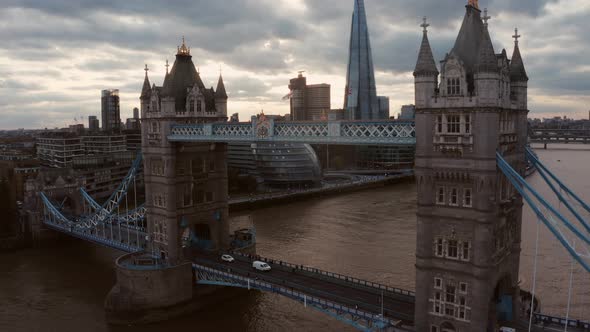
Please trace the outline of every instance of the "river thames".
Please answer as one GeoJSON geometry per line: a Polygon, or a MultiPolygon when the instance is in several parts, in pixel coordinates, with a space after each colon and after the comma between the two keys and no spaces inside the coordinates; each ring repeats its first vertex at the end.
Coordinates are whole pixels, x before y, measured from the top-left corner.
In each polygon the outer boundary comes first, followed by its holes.
{"type": "MultiPolygon", "coordinates": [[[[299,304],[275,295],[256,292],[245,292],[228,301],[178,319],[156,325],[118,327],[106,325],[103,308],[104,299],[116,280],[112,262],[121,253],[73,240],[54,247],[28,250],[0,255],[0,331],[138,331],[146,332],[167,330],[230,331],[354,331],[338,321],[299,304]]],[[[263,256],[314,267],[411,290],[415,289],[416,189],[412,182],[336,196],[308,200],[232,215],[234,229],[251,219],[257,230],[258,252],[263,256]]],[[[541,226],[537,282],[539,295],[544,313],[565,316],[571,265],[571,258],[544,226],[541,226]]],[[[590,201],[590,179],[589,175],[590,151],[583,146],[550,146],[550,150],[537,150],[540,159],[587,201],[590,201]]],[[[537,219],[529,208],[525,206],[520,278],[522,288],[529,290],[532,284],[537,219]]],[[[575,264],[571,316],[590,320],[590,275],[575,264]]],[[[527,181],[547,195],[550,190],[542,186],[542,178],[535,173],[527,181]]]]}

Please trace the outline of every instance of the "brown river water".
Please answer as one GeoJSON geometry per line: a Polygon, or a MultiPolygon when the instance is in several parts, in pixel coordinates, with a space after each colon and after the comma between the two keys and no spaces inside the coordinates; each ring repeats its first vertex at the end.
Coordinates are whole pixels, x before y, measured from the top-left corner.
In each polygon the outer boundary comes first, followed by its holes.
{"type": "MultiPolygon", "coordinates": [[[[222,304],[213,305],[199,312],[164,323],[146,326],[109,326],[104,319],[103,301],[115,281],[113,262],[120,253],[75,240],[52,247],[0,254],[0,331],[57,331],[61,332],[76,331],[148,332],[155,331],[354,331],[353,329],[328,316],[276,295],[256,292],[242,294],[222,304]]],[[[263,256],[315,267],[407,289],[415,289],[414,259],[416,231],[416,190],[412,182],[342,195],[297,202],[233,215],[235,228],[250,217],[257,229],[258,251],[263,256]]],[[[537,279],[538,291],[545,312],[565,317],[571,261],[567,253],[543,226],[541,229],[537,279]]],[[[583,146],[553,146],[548,150],[538,150],[539,157],[581,196],[590,202],[590,151],[583,146]]],[[[527,206],[524,215],[521,272],[522,289],[530,289],[532,282],[535,243],[536,219],[527,206]]],[[[575,264],[571,316],[590,320],[590,275],[575,264]]],[[[549,193],[549,189],[541,186],[542,178],[537,173],[527,180],[543,193],[549,193]]]]}

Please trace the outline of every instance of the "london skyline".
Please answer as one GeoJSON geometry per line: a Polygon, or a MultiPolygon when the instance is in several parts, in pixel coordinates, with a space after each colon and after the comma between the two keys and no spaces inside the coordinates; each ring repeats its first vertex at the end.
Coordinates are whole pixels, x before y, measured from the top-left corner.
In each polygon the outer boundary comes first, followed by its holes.
{"type": "MultiPolygon", "coordinates": [[[[0,47],[0,129],[59,127],[72,123],[76,117],[84,124],[88,116],[100,114],[100,90],[113,88],[121,90],[121,118],[131,117],[132,109],[138,106],[145,62],[150,66],[150,79],[158,85],[163,81],[166,59],[173,60],[175,51],[184,35],[207,86],[215,86],[221,67],[229,96],[228,113],[239,112],[243,121],[263,109],[268,113],[285,114],[289,112],[289,104],[280,100],[288,91],[288,81],[300,70],[306,70],[309,83],[328,83],[332,85],[332,108],[340,108],[344,98],[350,24],[354,1],[259,1],[255,4],[236,0],[231,3],[177,2],[171,5],[120,3],[82,1],[79,6],[72,6],[66,1],[54,1],[50,4],[37,1],[8,1],[0,17],[5,25],[0,33],[4,42],[0,47]]],[[[587,117],[590,85],[590,61],[583,57],[590,49],[582,22],[590,12],[590,4],[580,1],[518,1],[493,0],[480,2],[480,7],[490,9],[494,48],[499,52],[504,48],[511,55],[513,47],[514,22],[519,22],[521,52],[527,60],[527,68],[534,76],[529,90],[531,117],[562,115],[576,118],[587,117]]],[[[377,89],[381,95],[390,97],[392,114],[397,114],[401,105],[414,102],[412,73],[420,44],[422,16],[427,16],[430,24],[429,35],[436,61],[440,61],[452,45],[463,16],[462,0],[456,0],[434,7],[431,1],[406,1],[366,0],[365,4],[373,51],[377,89]]]]}

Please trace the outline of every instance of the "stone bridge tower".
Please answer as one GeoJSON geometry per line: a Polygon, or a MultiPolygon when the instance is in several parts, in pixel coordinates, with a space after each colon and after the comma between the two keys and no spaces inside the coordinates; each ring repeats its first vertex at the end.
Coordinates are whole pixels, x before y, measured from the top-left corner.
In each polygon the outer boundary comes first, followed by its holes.
{"type": "Polygon", "coordinates": [[[415,319],[417,331],[445,332],[452,331],[470,332],[496,331],[499,324],[517,318],[519,299],[518,277],[521,236],[522,200],[496,166],[496,151],[500,152],[515,169],[522,173],[525,166],[524,153],[527,123],[527,77],[517,43],[510,61],[505,50],[496,54],[489,34],[487,9],[483,16],[476,1],[469,1],[462,26],[453,48],[441,62],[440,75],[426,34],[428,25],[425,19],[423,38],[415,71],[416,123],[417,138],[416,169],[418,196],[416,271],[416,308],[415,319]]]}
{"type": "Polygon", "coordinates": [[[192,61],[190,50],[185,44],[183,38],[183,44],[178,48],[175,61],[169,73],[167,68],[163,86],[150,85],[147,64],[144,83],[141,95],[142,137],[148,230],[150,238],[150,249],[173,264],[183,261],[183,247],[191,247],[206,250],[214,250],[229,247],[229,234],[227,192],[226,144],[190,143],[172,143],[167,140],[172,125],[223,121],[227,120],[226,113],[227,97],[221,76],[218,83],[219,94],[212,89],[205,87],[192,61]]]}

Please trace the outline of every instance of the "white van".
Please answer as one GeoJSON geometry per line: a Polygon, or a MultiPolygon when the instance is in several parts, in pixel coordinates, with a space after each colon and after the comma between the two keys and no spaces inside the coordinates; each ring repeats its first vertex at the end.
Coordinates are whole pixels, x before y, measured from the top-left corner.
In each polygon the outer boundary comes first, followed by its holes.
{"type": "Polygon", "coordinates": [[[260,271],[270,271],[271,269],[271,268],[267,263],[259,261],[255,261],[252,263],[252,267],[257,270],[260,271]]]}
{"type": "Polygon", "coordinates": [[[507,327],[501,327],[500,330],[500,332],[515,332],[517,331],[513,328],[507,327]]]}

